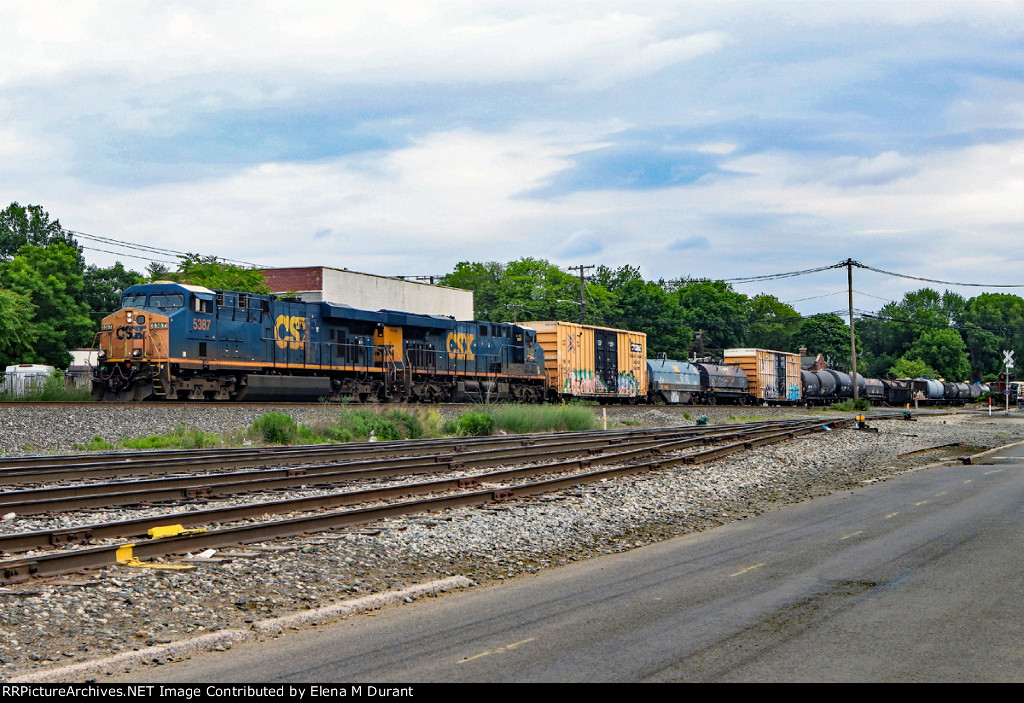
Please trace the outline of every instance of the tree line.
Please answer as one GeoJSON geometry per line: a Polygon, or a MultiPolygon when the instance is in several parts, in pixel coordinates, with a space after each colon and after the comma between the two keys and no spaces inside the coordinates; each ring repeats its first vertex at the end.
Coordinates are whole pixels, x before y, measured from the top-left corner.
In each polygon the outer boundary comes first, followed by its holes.
{"type": "MultiPolygon", "coordinates": [[[[461,262],[438,283],[475,292],[475,317],[486,321],[579,320],[583,312],[588,324],[646,332],[649,356],[677,359],[720,356],[724,348],[753,347],[795,352],[804,346],[812,356],[820,353],[832,368],[850,370],[850,337],[848,324],[836,314],[801,315],[793,307],[768,294],[744,295],[724,281],[690,277],[646,281],[636,266],[599,266],[584,282],[582,299],[580,279],[543,259],[523,258],[510,262],[461,262]]],[[[269,293],[260,271],[227,264],[213,257],[190,254],[181,256],[175,271],[160,263],[150,264],[145,273],[129,270],[120,261],[109,267],[86,266],[79,242],[40,206],[14,203],[0,212],[0,367],[16,363],[42,363],[64,368],[70,361],[68,350],[90,346],[102,318],[119,307],[122,290],[144,280],[171,280],[218,289],[269,293]]],[[[1000,370],[1002,349],[1024,349],[1024,298],[1011,294],[984,294],[967,299],[954,292],[923,288],[881,308],[876,315],[856,321],[859,374],[897,378],[926,375],[954,380],[991,380],[1000,370]]]]}
{"type": "MultiPolygon", "coordinates": [[[[578,320],[582,301],[588,324],[629,329],[647,333],[648,356],[684,359],[696,356],[720,356],[725,348],[752,347],[797,352],[803,347],[813,356],[820,353],[831,368],[851,370],[850,327],[840,315],[826,313],[804,316],[777,297],[763,293],[748,297],[723,281],[689,277],[647,282],[633,265],[614,268],[599,266],[581,289],[579,279],[544,260],[524,258],[511,262],[462,262],[439,283],[475,291],[476,316],[488,321],[578,320]]],[[[1024,349],[1024,299],[1015,295],[985,293],[968,300],[954,292],[925,288],[905,294],[901,301],[886,304],[875,315],[855,321],[859,373],[871,377],[903,378],[925,376],[955,380],[994,380],[1001,369],[1001,349],[1024,349]]]]}
{"type": "Polygon", "coordinates": [[[160,264],[150,264],[145,275],[126,268],[120,261],[109,267],[86,266],[80,243],[39,205],[22,206],[16,201],[0,212],[0,368],[16,363],[39,363],[64,368],[72,361],[69,350],[91,346],[101,319],[120,306],[121,293],[129,286],[147,280],[171,280],[210,287],[260,293],[269,293],[260,271],[225,264],[212,257],[190,254],[180,256],[177,268],[173,271],[160,264]]]}

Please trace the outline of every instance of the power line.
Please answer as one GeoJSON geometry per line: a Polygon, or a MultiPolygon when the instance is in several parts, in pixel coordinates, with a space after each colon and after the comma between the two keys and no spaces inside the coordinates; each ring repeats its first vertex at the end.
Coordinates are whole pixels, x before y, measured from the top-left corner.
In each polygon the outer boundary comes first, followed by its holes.
{"type": "MultiPolygon", "coordinates": [[[[169,255],[180,257],[188,256],[189,253],[134,243],[103,236],[95,235],[68,229],[64,231],[82,238],[120,247],[145,252],[151,252],[165,256],[169,255]]],[[[266,268],[254,263],[220,257],[214,257],[221,261],[228,263],[238,264],[255,268],[266,268]]],[[[120,256],[131,256],[142,259],[145,257],[135,255],[123,254],[99,248],[83,247],[120,256]]],[[[179,263],[165,261],[161,263],[179,263]]]]}
{"type": "Polygon", "coordinates": [[[836,264],[803,270],[758,276],[728,279],[721,280],[726,283],[743,283],[781,279],[786,278],[805,275],[822,271],[839,268],[846,266],[846,262],[842,262],[836,264]]]}
{"type": "Polygon", "coordinates": [[[784,302],[788,305],[795,303],[837,295],[846,293],[846,290],[841,290],[830,293],[812,296],[794,300],[784,302]]]}
{"type": "Polygon", "coordinates": [[[112,254],[116,256],[123,257],[134,258],[153,262],[171,264],[175,264],[180,263],[166,260],[155,259],[151,257],[147,257],[119,252],[82,245],[79,246],[83,249],[86,249],[92,251],[97,251],[112,254]]]}
{"type": "Polygon", "coordinates": [[[880,300],[882,300],[888,303],[893,303],[897,302],[891,299],[878,296],[861,291],[855,289],[854,292],[865,296],[874,298],[880,300]]]}
{"type": "Polygon", "coordinates": [[[858,262],[853,262],[854,266],[886,275],[908,279],[954,286],[982,287],[989,288],[1024,288],[1024,284],[1003,284],[981,283],[953,282],[914,276],[906,274],[902,274],[888,271],[865,265],[858,262]]]}

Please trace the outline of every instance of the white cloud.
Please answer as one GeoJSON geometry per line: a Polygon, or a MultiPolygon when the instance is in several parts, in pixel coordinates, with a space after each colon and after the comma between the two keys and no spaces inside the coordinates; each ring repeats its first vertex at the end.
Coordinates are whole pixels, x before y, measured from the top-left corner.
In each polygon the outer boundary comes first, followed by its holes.
{"type": "Polygon", "coordinates": [[[618,11],[614,4],[576,5],[571,12],[543,4],[514,11],[468,3],[372,2],[247,4],[243,13],[236,4],[149,4],[114,2],[76,6],[44,0],[10,9],[5,15],[7,42],[0,49],[0,86],[65,77],[108,75],[129,77],[137,85],[164,85],[171,79],[190,76],[240,95],[257,86],[251,97],[259,97],[268,86],[286,85],[296,80],[308,86],[326,82],[356,84],[559,80],[574,84],[607,84],[652,72],[719,48],[725,42],[721,31],[663,38],[656,15],[618,11]]]}

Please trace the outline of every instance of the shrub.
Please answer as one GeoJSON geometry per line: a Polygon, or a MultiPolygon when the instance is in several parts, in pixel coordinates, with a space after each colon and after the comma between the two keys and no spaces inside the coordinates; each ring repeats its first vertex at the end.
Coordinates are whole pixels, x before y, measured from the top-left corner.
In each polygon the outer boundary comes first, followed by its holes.
{"type": "Polygon", "coordinates": [[[829,410],[836,411],[856,411],[861,412],[870,410],[872,406],[869,401],[862,399],[855,401],[849,399],[839,403],[835,403],[829,406],[829,410]]]}
{"type": "Polygon", "coordinates": [[[495,422],[493,418],[486,414],[478,412],[468,412],[460,415],[454,423],[454,433],[460,436],[486,436],[491,434],[494,430],[495,426],[495,422]]]}
{"type": "Polygon", "coordinates": [[[285,413],[277,412],[268,412],[256,419],[253,424],[253,434],[268,444],[291,444],[297,432],[297,427],[293,418],[285,413]]]}

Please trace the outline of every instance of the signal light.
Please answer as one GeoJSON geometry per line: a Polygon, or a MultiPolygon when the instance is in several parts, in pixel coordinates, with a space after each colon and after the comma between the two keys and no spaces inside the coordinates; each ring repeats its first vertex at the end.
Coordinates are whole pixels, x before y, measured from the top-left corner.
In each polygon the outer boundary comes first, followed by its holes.
{"type": "Polygon", "coordinates": [[[1003,373],[999,375],[999,381],[1001,382],[1005,382],[1006,380],[1006,375],[1007,374],[1003,373]]]}

